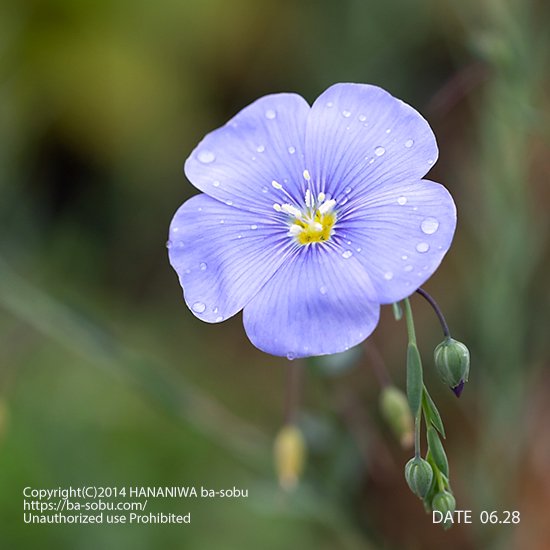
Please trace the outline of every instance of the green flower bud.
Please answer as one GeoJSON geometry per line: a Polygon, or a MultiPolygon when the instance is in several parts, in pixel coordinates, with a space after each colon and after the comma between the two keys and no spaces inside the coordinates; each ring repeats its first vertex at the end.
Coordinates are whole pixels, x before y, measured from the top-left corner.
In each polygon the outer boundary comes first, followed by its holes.
{"type": "Polygon", "coordinates": [[[462,390],[464,383],[468,380],[470,361],[470,356],[468,348],[462,343],[451,338],[447,338],[436,347],[434,353],[434,358],[435,364],[441,379],[459,396],[462,390]]]}
{"type": "Polygon", "coordinates": [[[278,433],[274,443],[274,454],[275,464],[280,486],[285,490],[289,491],[295,488],[298,483],[306,461],[306,445],[301,431],[295,425],[285,425],[278,433]]]}
{"type": "Polygon", "coordinates": [[[409,487],[414,494],[423,499],[429,491],[433,478],[433,471],[431,465],[425,460],[419,457],[416,457],[409,460],[405,467],[405,478],[409,487]]]}
{"type": "Polygon", "coordinates": [[[411,448],[414,438],[414,423],[406,395],[399,389],[394,386],[386,386],[382,391],[380,397],[380,404],[381,412],[384,418],[401,444],[403,448],[411,448]]]}
{"type": "MultiPolygon", "coordinates": [[[[443,491],[435,495],[432,500],[432,510],[440,512],[444,518],[450,511],[452,515],[455,510],[456,506],[456,502],[454,497],[451,493],[447,491],[443,491]]],[[[449,521],[445,521],[443,525],[446,528],[450,527],[453,523],[449,521]]]]}

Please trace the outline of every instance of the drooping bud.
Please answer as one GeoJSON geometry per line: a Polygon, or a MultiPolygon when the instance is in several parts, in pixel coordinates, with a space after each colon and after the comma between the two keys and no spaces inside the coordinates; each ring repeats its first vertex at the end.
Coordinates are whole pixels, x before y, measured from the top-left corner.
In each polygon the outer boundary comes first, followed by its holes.
{"type": "Polygon", "coordinates": [[[380,397],[380,406],[383,417],[390,427],[403,448],[411,448],[414,438],[414,422],[406,395],[401,390],[394,386],[386,386],[382,391],[380,397]]]}
{"type": "Polygon", "coordinates": [[[295,425],[286,425],[281,428],[274,442],[274,457],[276,470],[278,477],[280,486],[285,490],[289,491],[295,488],[299,480],[304,467],[306,456],[306,445],[301,431],[295,425]]]}
{"type": "Polygon", "coordinates": [[[468,379],[470,363],[470,356],[468,348],[462,343],[449,337],[447,338],[436,347],[434,353],[434,361],[440,377],[455,393],[459,398],[465,383],[468,379]]]}
{"type": "MultiPolygon", "coordinates": [[[[435,511],[440,512],[444,519],[450,511],[451,516],[454,512],[456,507],[456,501],[454,497],[451,492],[446,491],[437,493],[432,500],[432,510],[435,511]]],[[[452,525],[452,521],[445,520],[443,524],[446,529],[452,525]]]]}
{"type": "Polygon", "coordinates": [[[431,465],[425,460],[419,457],[414,457],[405,465],[405,478],[409,487],[414,494],[423,499],[430,489],[433,478],[433,471],[431,465]]]}

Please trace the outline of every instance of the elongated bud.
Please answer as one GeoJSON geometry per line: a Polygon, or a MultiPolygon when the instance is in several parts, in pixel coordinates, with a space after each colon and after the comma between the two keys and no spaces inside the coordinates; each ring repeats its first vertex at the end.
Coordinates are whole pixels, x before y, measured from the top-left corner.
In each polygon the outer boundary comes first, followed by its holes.
{"type": "Polygon", "coordinates": [[[433,470],[429,463],[425,460],[419,457],[414,457],[405,465],[405,478],[409,487],[414,494],[423,499],[430,489],[433,478],[433,470]]]}
{"type": "Polygon", "coordinates": [[[386,386],[382,391],[380,397],[380,406],[383,417],[390,427],[403,448],[411,448],[414,438],[414,422],[406,395],[399,389],[394,386],[386,386]]]}
{"type": "MultiPolygon", "coordinates": [[[[443,491],[435,495],[432,500],[432,510],[440,512],[445,517],[449,512],[453,514],[456,508],[456,502],[454,497],[451,493],[447,491],[443,491]]],[[[446,528],[450,527],[453,523],[450,521],[444,521],[443,525],[446,528]]]]}
{"type": "Polygon", "coordinates": [[[451,338],[447,338],[436,347],[434,353],[434,361],[440,377],[455,393],[459,398],[465,383],[468,379],[470,363],[470,356],[468,348],[462,343],[451,338]]]}
{"type": "Polygon", "coordinates": [[[286,490],[290,490],[294,489],[298,482],[304,467],[306,456],[306,445],[301,431],[295,425],[286,425],[279,431],[274,442],[274,457],[276,470],[278,477],[280,486],[286,490]]]}

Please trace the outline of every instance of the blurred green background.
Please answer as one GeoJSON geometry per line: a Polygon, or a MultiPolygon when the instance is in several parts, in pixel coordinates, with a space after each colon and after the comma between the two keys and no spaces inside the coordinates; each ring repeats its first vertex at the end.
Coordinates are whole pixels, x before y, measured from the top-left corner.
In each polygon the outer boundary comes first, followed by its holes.
{"type": "MultiPolygon", "coordinates": [[[[549,271],[550,10],[547,2],[523,0],[410,1],[170,0],[26,0],[2,0],[0,16],[0,547],[8,549],[189,548],[213,549],[262,548],[546,549],[550,538],[550,448],[549,271]],[[459,402],[433,373],[432,350],[442,337],[435,318],[421,298],[412,299],[428,384],[444,418],[448,435],[446,446],[458,508],[473,510],[474,524],[459,525],[446,532],[433,524],[403,481],[402,468],[410,454],[396,443],[378,414],[379,386],[365,356],[352,368],[307,365],[300,420],[311,451],[300,489],[287,496],[278,487],[271,457],[272,442],[282,423],[288,361],[261,354],[247,340],[238,317],[215,327],[198,322],[186,308],[165,250],[168,224],[176,208],[195,191],[182,174],[183,161],[202,136],[262,94],[294,90],[310,101],[338,80],[379,84],[422,111],[439,140],[440,160],[429,176],[450,188],[460,213],[454,246],[427,288],[441,303],[456,338],[466,341],[473,355],[470,382],[459,402]],[[151,511],[193,513],[191,526],[40,526],[23,524],[23,487],[194,485],[249,488],[249,499],[151,502],[151,511]],[[520,510],[520,525],[481,525],[477,517],[480,511],[520,510]]],[[[404,387],[405,326],[385,310],[372,342],[384,359],[396,385],[404,387]]]]}

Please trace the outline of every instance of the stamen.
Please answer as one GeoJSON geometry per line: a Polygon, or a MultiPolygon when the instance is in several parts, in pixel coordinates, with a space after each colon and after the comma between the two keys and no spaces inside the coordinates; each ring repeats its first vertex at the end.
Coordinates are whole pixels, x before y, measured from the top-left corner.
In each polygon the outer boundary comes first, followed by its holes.
{"type": "Polygon", "coordinates": [[[274,210],[278,212],[281,212],[282,208],[280,204],[276,203],[274,203],[273,206],[274,210]]]}
{"type": "Polygon", "coordinates": [[[272,186],[276,189],[279,190],[283,189],[283,186],[279,183],[277,181],[273,180],[272,182],[272,186]]]}
{"type": "Polygon", "coordinates": [[[310,181],[311,179],[311,177],[309,172],[307,169],[303,171],[303,176],[306,181],[310,181]]]}
{"type": "Polygon", "coordinates": [[[336,200],[332,199],[325,202],[320,206],[318,210],[321,215],[324,215],[332,211],[335,205],[336,205],[336,200]]]}
{"type": "Polygon", "coordinates": [[[307,207],[312,208],[313,208],[314,204],[314,201],[313,196],[309,188],[306,190],[305,199],[305,203],[307,207]]]}
{"type": "Polygon", "coordinates": [[[296,224],[292,224],[294,225],[290,226],[288,233],[289,236],[294,236],[294,237],[298,235],[304,231],[304,228],[296,224]]]}
{"type": "Polygon", "coordinates": [[[302,219],[302,215],[301,211],[297,208],[289,204],[283,204],[281,208],[283,211],[296,218],[297,219],[302,219]]]}
{"type": "Polygon", "coordinates": [[[320,203],[324,202],[324,201],[326,197],[325,193],[321,192],[320,192],[318,196],[318,202],[320,203]]]}

